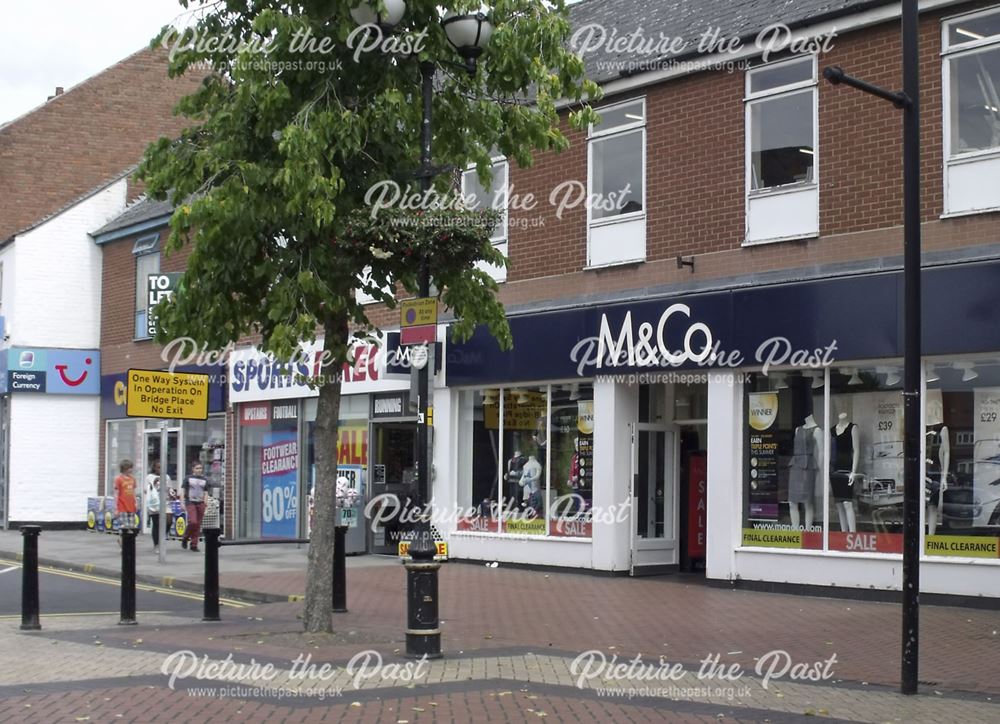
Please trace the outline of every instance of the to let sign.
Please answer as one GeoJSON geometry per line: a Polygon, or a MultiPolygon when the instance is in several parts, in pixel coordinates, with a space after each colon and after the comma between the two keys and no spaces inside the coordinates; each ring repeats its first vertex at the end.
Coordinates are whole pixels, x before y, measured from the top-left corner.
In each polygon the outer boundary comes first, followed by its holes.
{"type": "Polygon", "coordinates": [[[154,310],[156,305],[162,300],[171,296],[176,288],[182,273],[164,273],[162,274],[150,274],[147,278],[147,335],[153,338],[157,332],[157,322],[154,310]]]}
{"type": "Polygon", "coordinates": [[[173,419],[204,420],[208,417],[209,378],[207,374],[182,373],[141,370],[129,370],[127,374],[126,409],[128,416],[173,419]]]}
{"type": "Polygon", "coordinates": [[[437,300],[433,298],[419,298],[401,302],[401,317],[400,344],[404,346],[419,344],[433,344],[436,340],[437,318],[437,300]]]}

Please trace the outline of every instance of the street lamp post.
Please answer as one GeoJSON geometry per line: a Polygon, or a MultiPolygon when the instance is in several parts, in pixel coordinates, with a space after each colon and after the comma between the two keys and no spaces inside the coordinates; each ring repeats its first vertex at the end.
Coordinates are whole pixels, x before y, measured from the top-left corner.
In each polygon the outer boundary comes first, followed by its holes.
{"type": "MultiPolygon", "coordinates": [[[[433,561],[437,548],[431,532],[429,515],[431,456],[429,440],[429,426],[432,409],[430,402],[430,387],[431,363],[418,369],[417,390],[418,432],[416,504],[421,513],[415,525],[409,551],[411,561],[407,563],[408,587],[408,611],[406,635],[406,655],[413,657],[440,657],[441,652],[438,610],[437,575],[440,564],[433,561]]],[[[475,74],[478,60],[488,44],[492,33],[492,25],[484,13],[459,14],[449,11],[440,22],[448,40],[464,62],[460,67],[471,75],[475,74]]],[[[432,167],[432,106],[435,75],[438,63],[445,65],[460,65],[444,59],[437,62],[420,61],[422,109],[420,141],[420,164],[417,175],[422,193],[429,191],[434,176],[448,169],[432,167]]],[[[406,8],[404,0],[382,0],[386,11],[380,14],[368,3],[362,3],[350,11],[352,18],[361,25],[375,23],[382,31],[391,31],[403,17],[406,8]]],[[[419,298],[430,297],[430,260],[425,253],[420,260],[418,283],[419,298]]]]}
{"type": "Polygon", "coordinates": [[[919,651],[919,570],[920,508],[923,497],[923,482],[920,478],[921,432],[920,428],[921,400],[920,359],[921,352],[920,223],[920,158],[918,0],[902,0],[902,17],[903,92],[892,92],[852,77],[836,66],[826,68],[823,75],[833,84],[842,83],[887,100],[904,111],[903,146],[904,168],[904,482],[903,527],[901,692],[908,695],[917,694],[919,651]]]}

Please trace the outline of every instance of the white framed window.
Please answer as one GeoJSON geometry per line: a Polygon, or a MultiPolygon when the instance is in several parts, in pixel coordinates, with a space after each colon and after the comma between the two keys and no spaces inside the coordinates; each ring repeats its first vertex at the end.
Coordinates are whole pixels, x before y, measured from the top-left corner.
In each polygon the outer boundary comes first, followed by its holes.
{"type": "MultiPolygon", "coordinates": [[[[382,301],[368,291],[373,285],[373,281],[371,277],[372,270],[370,266],[366,266],[358,277],[359,287],[355,290],[357,302],[363,305],[372,304],[382,301]]],[[[391,296],[394,294],[394,287],[390,283],[382,287],[382,292],[391,296]]]]}
{"type": "Polygon", "coordinates": [[[135,257],[135,317],[134,340],[149,339],[148,326],[148,298],[147,291],[149,274],[159,274],[160,270],[159,234],[154,234],[137,238],[132,249],[135,257]]]}
{"type": "MultiPolygon", "coordinates": [[[[490,240],[496,248],[507,257],[508,253],[508,233],[509,163],[502,155],[494,155],[491,159],[491,180],[488,188],[481,183],[475,167],[471,167],[463,172],[461,179],[461,191],[464,198],[470,202],[475,202],[475,209],[492,209],[502,212],[502,217],[493,230],[490,240]]],[[[507,267],[479,264],[480,268],[486,271],[499,282],[506,281],[507,267]]]]}
{"type": "Polygon", "coordinates": [[[646,221],[646,107],[644,97],[596,109],[602,123],[590,127],[588,142],[588,193],[587,197],[588,243],[588,268],[618,264],[645,261],[646,221]]]}
{"type": "Polygon", "coordinates": [[[1000,73],[1000,6],[990,9],[966,14],[947,19],[942,23],[943,89],[943,115],[945,171],[945,216],[1000,210],[1000,73]]]}
{"type": "Polygon", "coordinates": [[[746,75],[745,119],[746,137],[746,243],[813,237],[819,233],[818,191],[818,113],[816,57],[809,55],[770,63],[749,70],[746,75]]]}

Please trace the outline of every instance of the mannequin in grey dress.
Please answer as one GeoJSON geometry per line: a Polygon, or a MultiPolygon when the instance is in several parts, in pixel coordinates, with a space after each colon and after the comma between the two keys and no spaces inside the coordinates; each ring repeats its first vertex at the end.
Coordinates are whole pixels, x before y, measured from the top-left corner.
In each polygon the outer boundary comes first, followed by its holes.
{"type": "Polygon", "coordinates": [[[801,426],[795,429],[793,453],[790,468],[788,493],[790,520],[793,529],[800,529],[802,525],[800,506],[804,507],[804,530],[812,530],[815,514],[815,494],[818,489],[817,480],[822,478],[818,461],[822,451],[822,433],[811,413],[806,418],[801,426]]]}

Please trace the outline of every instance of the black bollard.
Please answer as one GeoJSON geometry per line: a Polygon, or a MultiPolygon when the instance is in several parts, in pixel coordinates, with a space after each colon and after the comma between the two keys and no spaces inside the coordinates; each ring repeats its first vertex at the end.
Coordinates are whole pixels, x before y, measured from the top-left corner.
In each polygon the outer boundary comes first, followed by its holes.
{"type": "Polygon", "coordinates": [[[333,594],[332,601],[334,613],[347,613],[346,594],[346,533],[349,527],[343,526],[335,526],[335,545],[333,567],[333,594]]]}
{"type": "Polygon", "coordinates": [[[122,561],[121,588],[120,625],[136,625],[136,541],[137,529],[130,526],[120,528],[122,561]]]}
{"type": "Polygon", "coordinates": [[[439,626],[438,587],[438,571],[441,564],[433,560],[436,550],[427,521],[419,521],[415,527],[415,535],[409,550],[411,560],[403,562],[407,572],[407,609],[406,656],[413,658],[441,658],[441,632],[439,626]]]}
{"type": "Polygon", "coordinates": [[[220,621],[219,584],[219,546],[220,528],[205,528],[203,531],[205,547],[205,564],[203,622],[220,621]]]}
{"type": "Polygon", "coordinates": [[[39,610],[40,606],[38,568],[38,540],[42,527],[35,525],[26,525],[20,527],[23,537],[22,592],[21,611],[22,615],[21,630],[40,630],[39,610]]]}

